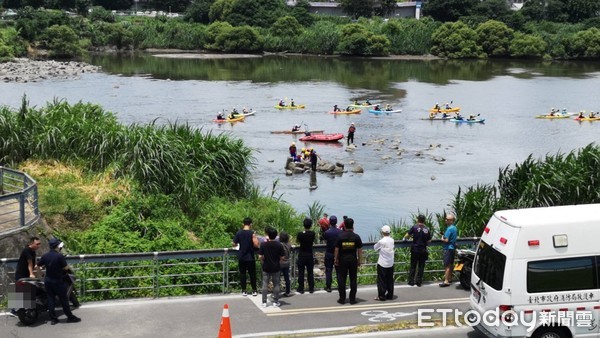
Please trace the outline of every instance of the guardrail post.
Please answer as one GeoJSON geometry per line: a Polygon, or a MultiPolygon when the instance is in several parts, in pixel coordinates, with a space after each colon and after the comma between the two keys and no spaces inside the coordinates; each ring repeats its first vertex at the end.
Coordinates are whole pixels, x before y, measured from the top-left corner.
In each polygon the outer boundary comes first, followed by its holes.
{"type": "Polygon", "coordinates": [[[222,282],[223,280],[222,287],[222,293],[224,294],[228,292],[229,290],[229,259],[228,248],[224,248],[223,263],[223,271],[222,282]]]}
{"type": "Polygon", "coordinates": [[[87,279],[87,270],[86,268],[87,264],[85,264],[85,255],[80,255],[79,257],[80,259],[79,264],[81,264],[82,268],[81,268],[83,276],[80,279],[80,298],[81,298],[85,299],[85,295],[87,279]]]}
{"type": "Polygon", "coordinates": [[[20,227],[24,227],[26,222],[25,217],[25,196],[26,195],[22,194],[19,197],[19,209],[20,207],[19,213],[20,223],[20,227]]]}
{"type": "Polygon", "coordinates": [[[160,263],[158,259],[158,252],[154,252],[153,264],[154,266],[154,279],[153,283],[154,289],[154,298],[159,298],[160,294],[159,276],[160,272],[160,263]]]}
{"type": "Polygon", "coordinates": [[[9,285],[7,269],[6,261],[6,257],[1,260],[0,271],[0,290],[2,293],[0,299],[0,300],[5,297],[8,299],[8,285],[9,285]]]}
{"type": "Polygon", "coordinates": [[[2,166],[0,166],[0,194],[4,194],[4,167],[2,166]]]}

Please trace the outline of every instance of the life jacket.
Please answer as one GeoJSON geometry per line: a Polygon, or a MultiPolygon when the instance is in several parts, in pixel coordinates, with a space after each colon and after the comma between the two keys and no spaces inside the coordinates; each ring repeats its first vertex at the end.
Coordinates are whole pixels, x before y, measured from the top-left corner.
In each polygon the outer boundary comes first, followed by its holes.
{"type": "Polygon", "coordinates": [[[355,128],[354,126],[350,126],[348,130],[349,133],[353,133],[355,132],[355,128]]]}

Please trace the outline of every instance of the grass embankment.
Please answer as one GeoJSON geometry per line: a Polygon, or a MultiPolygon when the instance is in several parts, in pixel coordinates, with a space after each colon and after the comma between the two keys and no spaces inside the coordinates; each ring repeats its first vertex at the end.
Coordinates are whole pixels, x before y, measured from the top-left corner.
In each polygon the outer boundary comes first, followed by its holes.
{"type": "Polygon", "coordinates": [[[24,170],[39,182],[40,207],[45,219],[69,245],[70,253],[101,253],[155,251],[228,247],[235,231],[240,228],[243,217],[253,217],[255,228],[260,232],[267,225],[292,232],[300,225],[301,216],[288,205],[262,194],[248,181],[252,163],[252,150],[246,147],[241,140],[224,135],[215,135],[184,125],[137,125],[125,126],[118,123],[114,115],[93,104],[55,102],[39,109],[30,108],[24,98],[22,107],[16,112],[6,107],[0,108],[0,164],[24,170]]]}

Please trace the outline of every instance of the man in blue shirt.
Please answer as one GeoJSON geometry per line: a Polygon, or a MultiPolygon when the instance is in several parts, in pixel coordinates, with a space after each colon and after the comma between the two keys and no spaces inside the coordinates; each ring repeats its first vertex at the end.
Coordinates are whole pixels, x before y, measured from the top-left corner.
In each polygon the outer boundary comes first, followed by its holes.
{"type": "Polygon", "coordinates": [[[458,233],[455,223],[455,216],[452,214],[447,214],[445,220],[447,227],[442,239],[444,243],[443,262],[445,271],[444,282],[439,284],[441,288],[442,287],[446,287],[450,285],[452,278],[455,251],[456,247],[456,241],[458,233]]]}
{"type": "Polygon", "coordinates": [[[61,241],[55,238],[49,240],[50,251],[42,256],[38,264],[38,266],[47,268],[44,283],[47,294],[47,303],[51,324],[54,325],[59,322],[55,312],[55,298],[57,295],[62,306],[63,311],[67,316],[67,322],[72,323],[81,321],[81,319],[72,314],[68,303],[68,299],[66,291],[67,289],[63,281],[64,271],[69,269],[64,256],[58,252],[58,248],[61,241]]]}

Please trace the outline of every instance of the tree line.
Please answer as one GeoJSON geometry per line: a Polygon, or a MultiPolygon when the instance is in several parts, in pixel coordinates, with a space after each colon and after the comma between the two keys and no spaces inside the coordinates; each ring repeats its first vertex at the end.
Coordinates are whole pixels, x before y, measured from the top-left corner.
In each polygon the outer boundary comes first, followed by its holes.
{"type": "MultiPolygon", "coordinates": [[[[527,1],[520,11],[510,11],[504,0],[464,1],[427,1],[424,6],[424,14],[430,15],[419,20],[408,18],[383,20],[374,9],[362,11],[357,21],[347,17],[316,15],[309,13],[309,3],[304,0],[289,8],[282,0],[195,0],[185,8],[185,13],[181,18],[119,16],[103,7],[100,0],[91,3],[100,5],[85,11],[79,16],[71,16],[60,10],[35,9],[32,5],[46,2],[39,0],[20,0],[21,4],[29,5],[18,9],[16,19],[0,24],[0,60],[24,55],[29,47],[48,50],[52,58],[77,58],[92,50],[114,49],[123,50],[154,48],[173,48],[189,50],[203,50],[232,53],[287,52],[332,55],[364,56],[411,55],[431,54],[445,58],[495,58],[596,59],[600,56],[600,22],[598,15],[600,2],[581,0],[581,7],[562,0],[535,1],[527,1]],[[537,9],[540,3],[544,4],[542,12],[537,9]],[[555,15],[559,8],[564,15],[555,15]]],[[[71,0],[64,2],[56,0],[57,5],[73,6],[89,0],[71,0]]]]}

